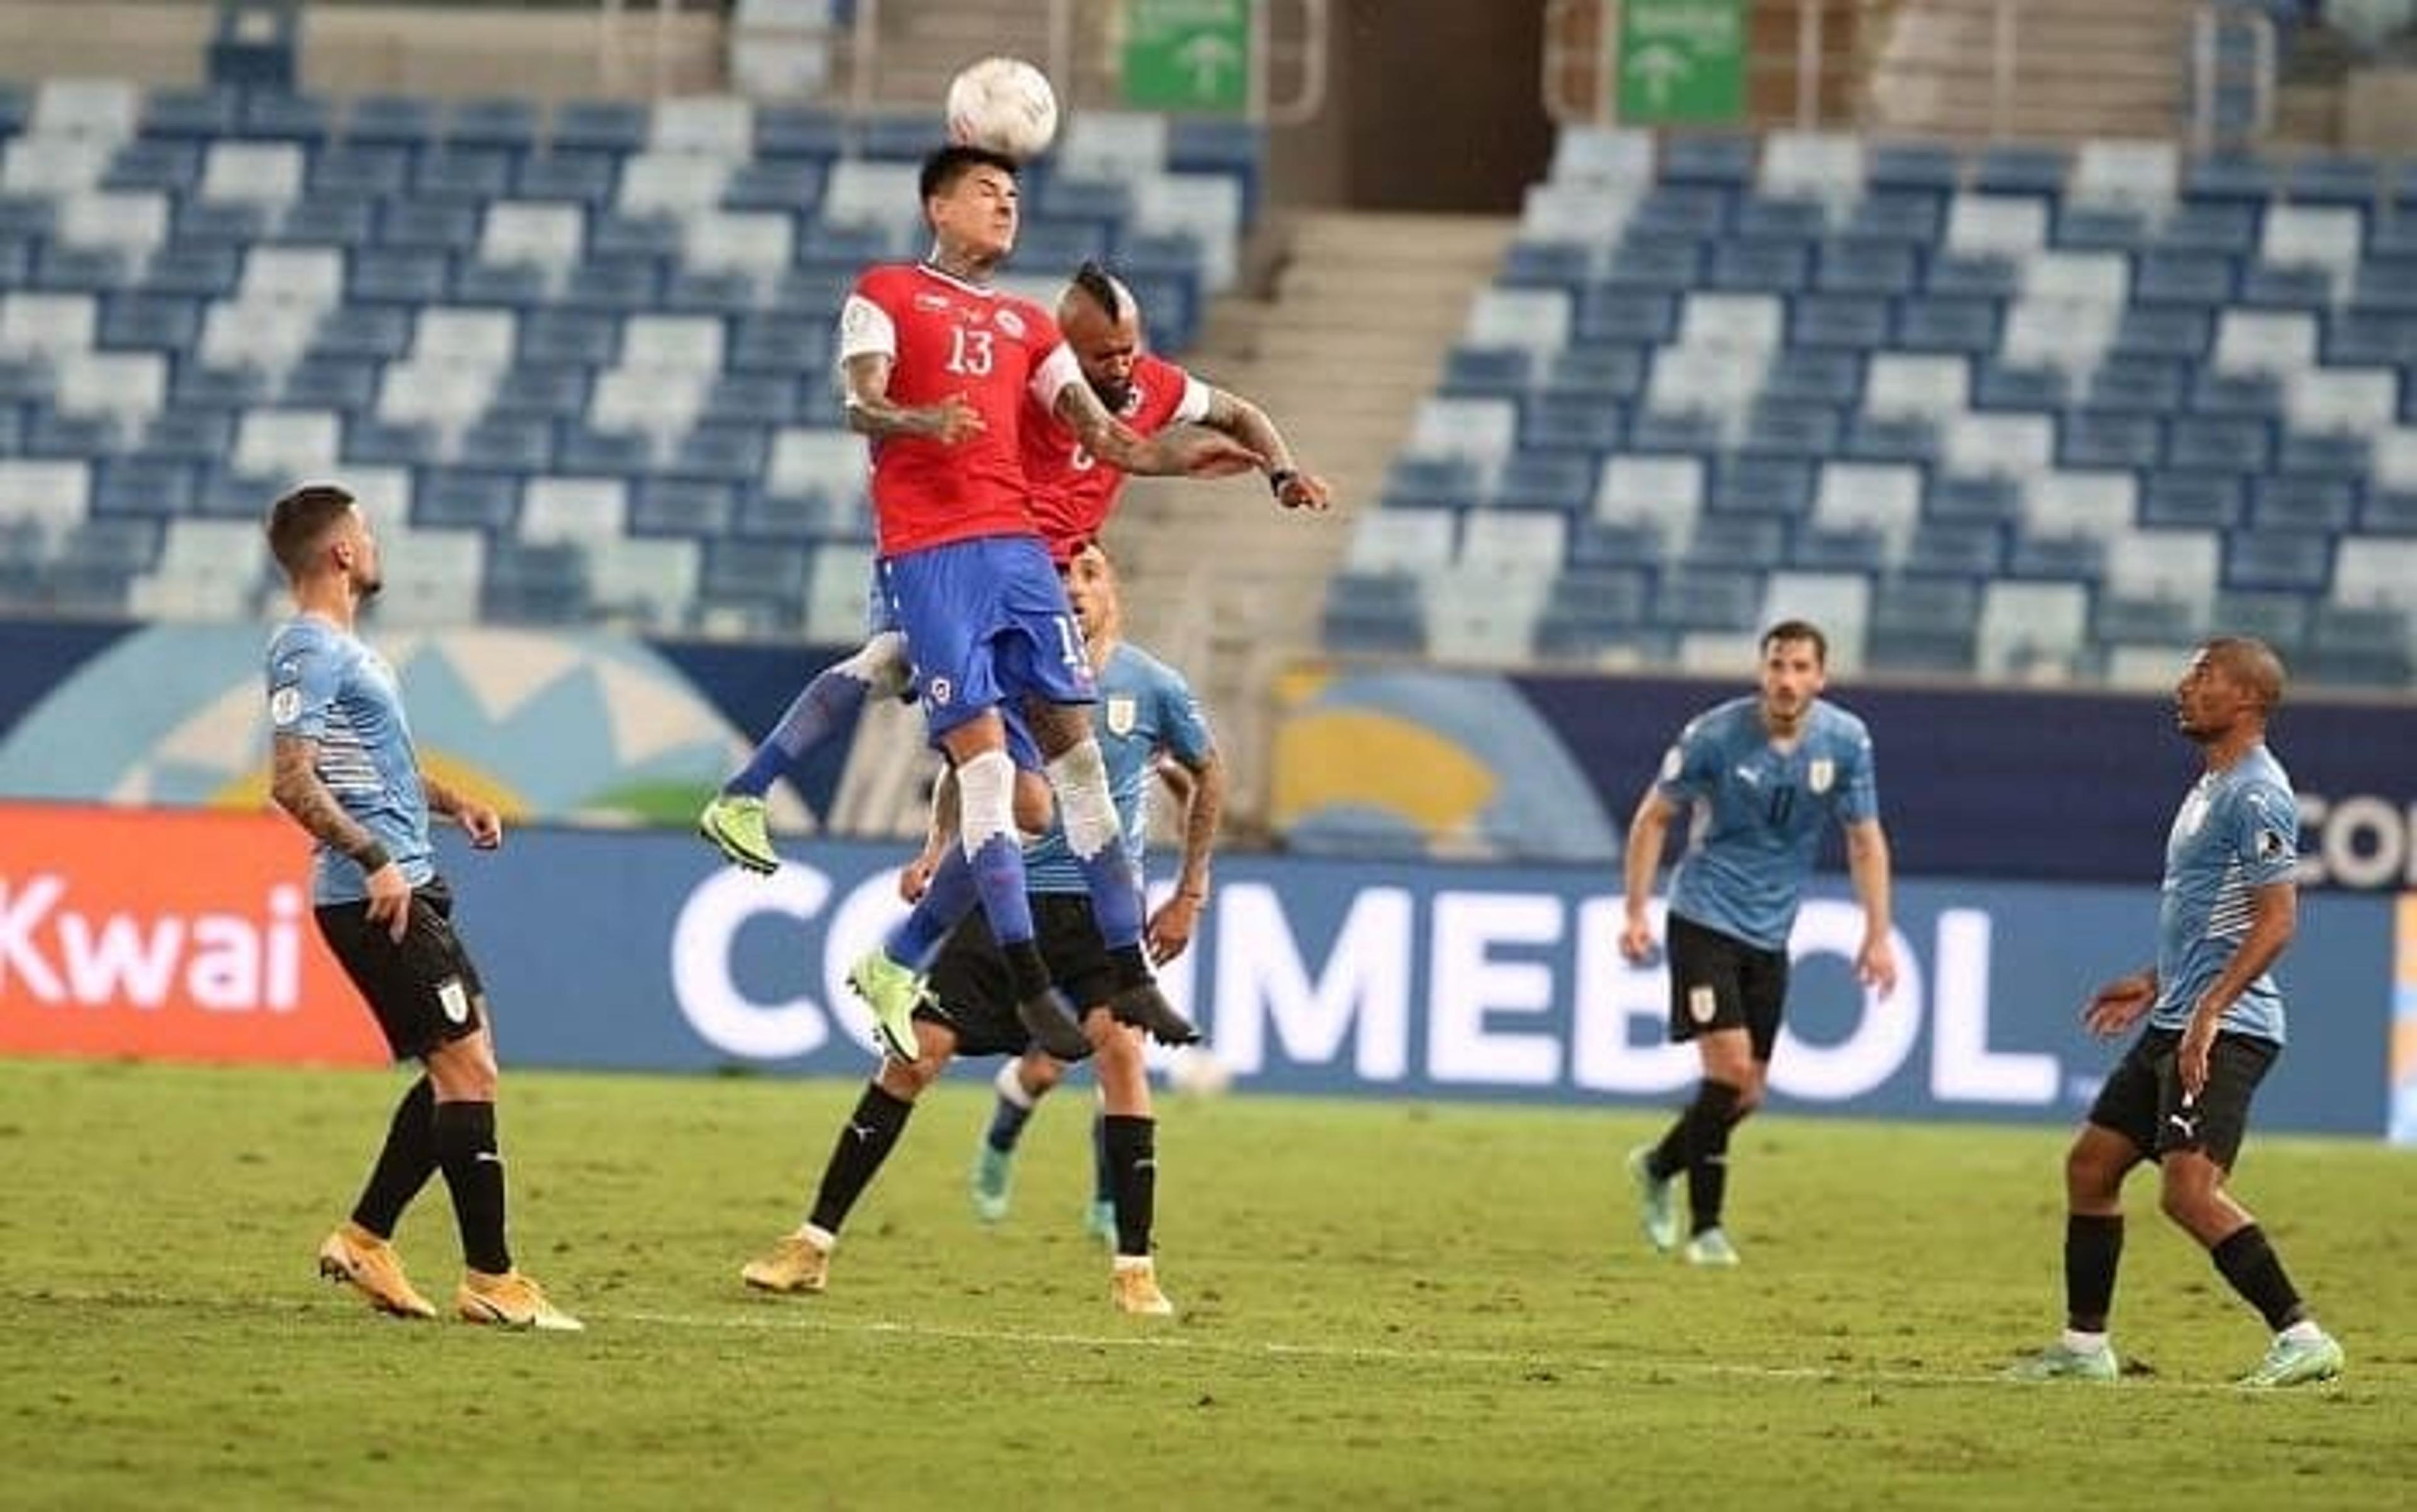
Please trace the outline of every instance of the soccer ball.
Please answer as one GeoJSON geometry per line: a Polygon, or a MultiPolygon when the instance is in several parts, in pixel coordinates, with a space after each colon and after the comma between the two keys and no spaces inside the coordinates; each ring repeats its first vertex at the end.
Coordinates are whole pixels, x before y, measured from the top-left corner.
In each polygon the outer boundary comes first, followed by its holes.
{"type": "Polygon", "coordinates": [[[1056,95],[1044,73],[1027,62],[1009,57],[990,57],[968,66],[951,80],[945,104],[947,132],[950,143],[994,151],[1021,162],[1041,154],[1052,144],[1057,127],[1058,110],[1056,95]]]}
{"type": "Polygon", "coordinates": [[[1205,1045],[1192,1045],[1175,1050],[1168,1063],[1167,1075],[1170,1087],[1180,1096],[1207,1099],[1221,1095],[1230,1089],[1234,1073],[1205,1045]]]}

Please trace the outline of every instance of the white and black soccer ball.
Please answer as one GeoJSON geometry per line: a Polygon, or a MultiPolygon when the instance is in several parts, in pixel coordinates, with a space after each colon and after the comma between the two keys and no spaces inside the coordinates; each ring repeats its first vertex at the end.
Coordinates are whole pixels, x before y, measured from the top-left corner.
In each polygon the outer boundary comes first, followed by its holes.
{"type": "Polygon", "coordinates": [[[952,78],[945,101],[947,133],[950,143],[994,151],[1020,162],[1041,155],[1053,142],[1059,123],[1056,95],[1042,70],[1020,59],[996,55],[969,65],[952,78]]]}
{"type": "Polygon", "coordinates": [[[1232,1070],[1205,1044],[1195,1044],[1176,1049],[1167,1063],[1166,1075],[1169,1086],[1178,1096],[1204,1099],[1221,1096],[1230,1089],[1234,1078],[1232,1070]]]}

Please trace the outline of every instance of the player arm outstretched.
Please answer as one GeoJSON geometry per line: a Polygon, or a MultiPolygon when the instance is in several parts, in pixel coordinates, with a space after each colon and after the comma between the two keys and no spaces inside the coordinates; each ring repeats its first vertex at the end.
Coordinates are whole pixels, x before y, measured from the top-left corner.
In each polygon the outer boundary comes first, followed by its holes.
{"type": "Polygon", "coordinates": [[[367,915],[372,922],[386,924],[390,937],[399,941],[407,930],[411,887],[383,844],[345,810],[316,771],[318,741],[307,736],[279,733],[273,736],[271,795],[274,802],[305,831],[331,849],[349,858],[362,868],[368,892],[367,915]]]}
{"type": "Polygon", "coordinates": [[[1643,965],[1651,957],[1654,942],[1648,910],[1664,851],[1665,836],[1678,809],[1657,786],[1647,790],[1631,819],[1623,854],[1625,921],[1619,946],[1624,957],[1634,964],[1643,965]]]}
{"type": "Polygon", "coordinates": [[[1877,818],[1855,821],[1846,826],[1847,855],[1850,880],[1865,917],[1865,935],[1857,957],[1857,978],[1885,997],[1893,991],[1898,974],[1893,948],[1892,858],[1883,825],[1877,818]]]}
{"type": "Polygon", "coordinates": [[[1173,755],[1160,766],[1160,776],[1182,804],[1181,856],[1175,892],[1149,916],[1145,938],[1152,960],[1162,965],[1180,955],[1192,939],[1208,894],[1210,863],[1221,818],[1227,776],[1221,755],[1212,747],[1194,757],[1173,755]]]}
{"type": "Polygon", "coordinates": [[[1270,417],[1255,404],[1225,389],[1210,387],[1202,424],[1234,437],[1265,459],[1270,487],[1278,502],[1285,508],[1324,511],[1331,505],[1330,492],[1325,481],[1300,468],[1285,439],[1270,417]]]}
{"type": "Polygon", "coordinates": [[[1059,386],[1051,408],[1056,417],[1095,458],[1128,474],[1149,476],[1224,477],[1267,467],[1263,454],[1223,432],[1203,428],[1178,428],[1145,439],[1110,414],[1088,385],[1076,379],[1059,386]]]}
{"type": "Polygon", "coordinates": [[[502,825],[499,813],[494,808],[437,779],[422,769],[418,774],[427,803],[432,812],[453,818],[466,833],[476,848],[494,849],[502,840],[502,825]]]}

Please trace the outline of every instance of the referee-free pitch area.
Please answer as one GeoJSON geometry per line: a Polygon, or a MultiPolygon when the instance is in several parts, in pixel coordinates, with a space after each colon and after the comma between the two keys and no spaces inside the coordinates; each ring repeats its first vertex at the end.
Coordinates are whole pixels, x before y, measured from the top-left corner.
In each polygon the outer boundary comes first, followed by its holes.
{"type": "MultiPolygon", "coordinates": [[[[313,1276],[314,1246],[348,1206],[403,1080],[395,1076],[0,1061],[0,1505],[470,1505],[1197,1506],[2398,1505],[2417,1474],[2417,1163],[2379,1147],[2253,1136],[2238,1183],[2351,1360],[2337,1386],[2252,1397],[2223,1384],[2257,1359],[2266,1336],[2194,1246],[2156,1216],[2151,1172],[2137,1178],[2115,1336],[2134,1373],[2116,1387],[2002,1385],[1994,1373],[2059,1325],[2061,1131],[1757,1119],[1736,1143],[1730,1225],[1746,1264],[1707,1273],[1649,1254],[1637,1232],[1619,1157],[1662,1122],[1649,1112],[1227,1098],[1163,1107],[1161,1276],[1182,1313],[1173,1323],[1120,1320],[1106,1306],[1107,1260],[1078,1226],[1088,1187],[1087,1091],[1044,1108],[1026,1141],[1010,1218],[990,1230],[971,1219],[964,1183],[989,1092],[969,1077],[930,1097],[844,1237],[827,1296],[775,1300],[743,1291],[737,1267],[794,1224],[856,1088],[849,1083],[507,1073],[503,1123],[519,1261],[590,1327],[585,1336],[524,1336],[382,1319],[313,1276]]],[[[441,1184],[431,1185],[398,1237],[416,1280],[448,1303],[459,1257],[441,1184]]]]}

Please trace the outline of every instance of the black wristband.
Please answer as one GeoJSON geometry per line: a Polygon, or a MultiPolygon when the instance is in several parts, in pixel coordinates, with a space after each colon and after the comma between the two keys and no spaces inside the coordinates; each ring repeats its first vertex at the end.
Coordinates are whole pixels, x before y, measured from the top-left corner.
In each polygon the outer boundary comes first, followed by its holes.
{"type": "Polygon", "coordinates": [[[1297,469],[1287,468],[1273,469],[1268,476],[1271,494],[1280,498],[1285,487],[1300,476],[1297,469]]]}
{"type": "Polygon", "coordinates": [[[361,867],[365,875],[374,873],[391,863],[391,855],[382,843],[372,839],[364,848],[353,854],[353,858],[361,867]]]}

